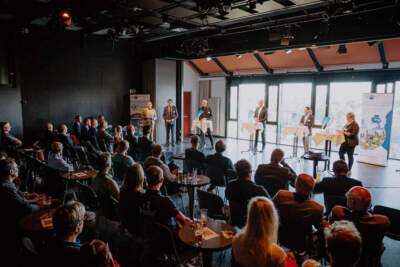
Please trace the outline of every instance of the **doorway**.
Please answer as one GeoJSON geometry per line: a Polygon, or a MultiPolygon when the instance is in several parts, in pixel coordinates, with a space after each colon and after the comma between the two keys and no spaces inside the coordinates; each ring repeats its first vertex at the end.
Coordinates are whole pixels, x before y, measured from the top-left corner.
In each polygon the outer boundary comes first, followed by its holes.
{"type": "Polygon", "coordinates": [[[192,93],[190,92],[184,92],[183,111],[183,131],[184,137],[186,137],[190,136],[191,132],[191,99],[192,93]]]}

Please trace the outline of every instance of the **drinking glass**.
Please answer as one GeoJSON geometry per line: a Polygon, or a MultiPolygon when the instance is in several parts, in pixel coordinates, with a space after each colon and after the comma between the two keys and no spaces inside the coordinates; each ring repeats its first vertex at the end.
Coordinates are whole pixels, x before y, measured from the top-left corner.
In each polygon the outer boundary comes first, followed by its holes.
{"type": "Polygon", "coordinates": [[[208,209],[200,209],[200,217],[202,225],[202,226],[206,226],[207,224],[207,217],[208,209]]]}

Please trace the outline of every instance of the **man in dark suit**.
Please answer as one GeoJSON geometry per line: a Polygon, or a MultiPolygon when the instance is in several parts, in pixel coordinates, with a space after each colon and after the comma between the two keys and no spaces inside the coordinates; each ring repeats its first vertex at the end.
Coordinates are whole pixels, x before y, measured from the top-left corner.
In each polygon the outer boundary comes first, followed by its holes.
{"type": "Polygon", "coordinates": [[[178,117],[178,114],[176,106],[172,105],[172,99],[168,99],[168,104],[164,109],[163,114],[163,118],[165,122],[166,132],[167,132],[166,139],[166,145],[169,146],[170,135],[171,133],[171,144],[174,148],[174,130],[175,122],[178,117]]]}
{"type": "Polygon", "coordinates": [[[75,118],[75,121],[73,125],[72,132],[78,140],[81,140],[81,127],[82,117],[79,115],[78,114],[75,118]]]}
{"type": "MultiPolygon", "coordinates": [[[[212,117],[212,112],[211,108],[207,106],[207,100],[203,99],[201,103],[201,108],[200,106],[199,112],[202,111],[201,115],[199,116],[199,120],[210,120],[212,117]]],[[[205,135],[203,131],[201,130],[200,129],[201,147],[202,149],[205,145],[205,135]]],[[[211,143],[211,147],[214,147],[213,137],[211,132],[210,128],[207,128],[207,134],[209,138],[211,143]]]]}
{"type": "Polygon", "coordinates": [[[345,141],[340,147],[339,152],[339,156],[341,160],[345,160],[344,156],[347,152],[348,157],[349,175],[354,161],[354,157],[353,156],[355,148],[359,143],[358,134],[359,130],[359,126],[355,120],[355,116],[353,112],[349,112],[346,116],[347,120],[347,124],[344,126],[344,130],[342,131],[337,131],[340,133],[344,134],[345,140],[345,141]]]}
{"type": "Polygon", "coordinates": [[[191,138],[191,141],[192,147],[185,150],[185,159],[188,160],[194,161],[199,163],[200,165],[204,163],[205,159],[205,157],[204,153],[203,153],[197,149],[199,141],[198,137],[197,135],[193,135],[191,138]]]}
{"type": "Polygon", "coordinates": [[[107,131],[108,125],[107,121],[104,120],[100,125],[100,129],[98,129],[97,134],[97,140],[100,147],[103,152],[108,152],[112,154],[113,152],[114,137],[110,134],[107,131]]]}
{"type": "MultiPolygon", "coordinates": [[[[267,116],[267,110],[264,106],[264,101],[262,100],[260,100],[254,114],[254,118],[256,122],[259,122],[263,124],[263,129],[261,133],[262,141],[262,150],[266,149],[265,148],[265,135],[267,116]]],[[[255,141],[255,150],[257,150],[258,140],[258,138],[260,130],[256,130],[255,141]]]]}
{"type": "Polygon", "coordinates": [[[231,181],[227,186],[225,192],[225,196],[229,201],[231,214],[232,224],[235,226],[242,227],[245,225],[247,217],[247,206],[250,199],[257,196],[261,196],[270,198],[269,194],[265,190],[262,186],[259,186],[253,183],[251,179],[252,173],[252,166],[247,160],[243,159],[238,161],[235,165],[236,172],[238,176],[238,179],[231,181]]]}
{"type": "Polygon", "coordinates": [[[255,175],[255,180],[256,184],[264,187],[272,197],[280,190],[289,190],[289,182],[293,185],[296,178],[296,174],[294,170],[283,160],[284,152],[280,149],[275,149],[271,155],[270,164],[260,164],[257,168],[255,175]]]}
{"type": "Polygon", "coordinates": [[[91,122],[90,118],[85,118],[83,122],[83,126],[81,128],[81,134],[80,139],[82,141],[86,141],[90,140],[90,134],[89,134],[91,122]]]}
{"type": "Polygon", "coordinates": [[[306,106],[304,109],[305,114],[301,117],[300,124],[301,126],[305,126],[308,127],[309,132],[308,135],[304,136],[303,138],[303,142],[305,153],[307,153],[309,152],[309,148],[310,138],[312,134],[312,129],[314,122],[314,117],[311,113],[310,107],[306,106]]]}

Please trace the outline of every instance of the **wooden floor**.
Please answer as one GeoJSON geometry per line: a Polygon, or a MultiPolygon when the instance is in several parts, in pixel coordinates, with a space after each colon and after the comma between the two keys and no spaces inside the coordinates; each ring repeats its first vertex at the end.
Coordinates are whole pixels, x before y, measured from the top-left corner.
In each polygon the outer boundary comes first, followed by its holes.
{"type": "MultiPolygon", "coordinates": [[[[364,186],[369,189],[372,195],[372,205],[382,205],[398,209],[400,209],[400,173],[395,170],[400,169],[400,161],[393,160],[389,160],[387,167],[381,167],[357,162],[357,155],[356,155],[351,177],[361,180],[364,186]]],[[[240,152],[247,150],[249,145],[248,141],[244,140],[228,139],[221,139],[226,143],[227,147],[225,155],[231,158],[234,163],[243,158],[250,161],[254,170],[257,168],[258,164],[264,163],[268,163],[272,150],[278,147],[285,151],[285,157],[288,164],[298,173],[307,173],[312,175],[312,162],[294,159],[290,158],[292,154],[292,147],[283,145],[267,144],[265,151],[262,153],[253,154],[248,152],[242,153],[240,152]]],[[[383,255],[382,260],[383,266],[400,266],[396,263],[400,262],[400,242],[385,238],[384,242],[386,249],[383,255]]],[[[189,140],[185,138],[185,142],[173,148],[165,148],[165,150],[175,153],[181,153],[190,146],[189,140]]],[[[314,195],[313,199],[323,205],[323,199],[322,195],[314,195]]],[[[332,152],[331,163],[338,159],[338,152],[332,152]]],[[[208,154],[216,153],[211,149],[205,149],[203,153],[208,154]]],[[[229,260],[221,265],[221,261],[217,264],[220,266],[229,266],[229,260]]],[[[303,151],[300,147],[298,155],[302,155],[303,151]]],[[[183,161],[176,161],[177,165],[181,165],[183,161]]],[[[327,172],[322,175],[329,175],[327,172]]]]}

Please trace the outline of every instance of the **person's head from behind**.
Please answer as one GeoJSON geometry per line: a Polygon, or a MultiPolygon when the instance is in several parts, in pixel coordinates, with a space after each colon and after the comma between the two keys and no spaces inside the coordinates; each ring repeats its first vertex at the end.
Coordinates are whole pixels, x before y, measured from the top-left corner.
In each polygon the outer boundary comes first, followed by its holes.
{"type": "Polygon", "coordinates": [[[329,257],[330,261],[330,266],[335,267],[351,267],[356,265],[359,259],[361,252],[362,241],[360,234],[353,223],[349,221],[336,221],[331,225],[325,228],[324,232],[325,236],[327,253],[329,257]]]}
{"type": "Polygon", "coordinates": [[[310,175],[306,174],[302,173],[304,174],[300,174],[296,179],[295,183],[296,193],[303,196],[308,197],[313,191],[315,183],[313,178],[310,175]]]}
{"type": "Polygon", "coordinates": [[[52,123],[48,122],[46,124],[46,129],[51,132],[53,132],[53,130],[54,128],[52,123]]]}
{"type": "Polygon", "coordinates": [[[121,140],[121,141],[117,143],[117,149],[116,149],[118,153],[123,154],[125,154],[129,149],[129,142],[125,140],[121,140]]]}
{"type": "Polygon", "coordinates": [[[310,111],[311,111],[309,106],[307,106],[304,108],[304,112],[306,115],[310,113],[310,111]]]}
{"type": "Polygon", "coordinates": [[[83,245],[80,251],[80,252],[84,266],[103,267],[114,267],[113,257],[107,244],[100,240],[92,240],[84,245],[83,245]]]}
{"type": "Polygon", "coordinates": [[[273,202],[265,197],[254,197],[249,202],[247,210],[247,221],[245,226],[243,229],[244,238],[249,250],[249,253],[259,260],[260,266],[264,266],[267,261],[268,253],[270,245],[277,242],[277,234],[279,223],[279,218],[273,202]]]}
{"type": "Polygon", "coordinates": [[[99,157],[99,169],[104,173],[108,173],[110,170],[112,165],[111,154],[106,152],[103,152],[99,157]]]}
{"type": "Polygon", "coordinates": [[[278,164],[282,161],[284,157],[284,151],[278,148],[276,149],[274,149],[271,154],[271,159],[269,160],[273,163],[278,164]]]}
{"type": "Polygon", "coordinates": [[[89,118],[85,118],[84,121],[84,125],[86,126],[90,126],[91,124],[91,119],[89,118]]]}
{"type": "Polygon", "coordinates": [[[191,142],[192,148],[197,148],[199,143],[199,139],[197,135],[193,135],[191,138],[191,142]]]}
{"type": "Polygon", "coordinates": [[[350,112],[346,114],[346,118],[349,123],[355,120],[355,114],[352,112],[350,112]]]}
{"type": "Polygon", "coordinates": [[[75,122],[80,123],[82,122],[82,117],[80,115],[76,115],[75,118],[75,122]]]}
{"type": "Polygon", "coordinates": [[[8,156],[6,152],[2,151],[0,151],[0,160],[4,160],[8,158],[8,156]]]}
{"type": "Polygon", "coordinates": [[[164,179],[163,176],[163,172],[161,168],[157,166],[153,165],[146,169],[146,180],[149,187],[150,188],[159,190],[162,184],[164,179]]]}
{"type": "Polygon", "coordinates": [[[304,261],[301,267],[321,267],[321,264],[317,261],[313,259],[309,259],[305,261],[304,261]]]}
{"type": "Polygon", "coordinates": [[[142,167],[140,164],[136,163],[128,167],[127,171],[124,178],[123,184],[121,190],[126,191],[132,191],[139,192],[143,191],[144,177],[144,172],[142,167]]]}
{"type": "Polygon", "coordinates": [[[215,149],[217,154],[221,154],[226,150],[226,146],[222,140],[218,140],[220,141],[217,141],[215,145],[215,149]]]}
{"type": "Polygon", "coordinates": [[[67,134],[68,130],[68,128],[65,124],[61,124],[59,127],[59,133],[63,134],[67,134]]]}
{"type": "Polygon", "coordinates": [[[354,187],[353,187],[346,193],[347,203],[348,208],[352,210],[352,211],[361,212],[367,212],[370,207],[371,203],[371,195],[369,191],[365,188],[360,186],[356,186],[354,187]]]}
{"type": "Polygon", "coordinates": [[[162,155],[162,146],[159,144],[155,144],[152,148],[151,153],[152,151],[152,156],[158,158],[160,158],[162,155]]]}
{"type": "Polygon", "coordinates": [[[342,175],[346,176],[349,170],[346,162],[342,160],[338,160],[333,163],[333,172],[334,172],[336,176],[341,175],[342,175]]]}
{"type": "Polygon", "coordinates": [[[152,109],[152,102],[150,101],[149,100],[146,104],[146,106],[148,109],[152,109]]]}
{"type": "Polygon", "coordinates": [[[234,166],[239,179],[245,179],[250,178],[251,180],[252,171],[252,167],[250,163],[250,162],[245,159],[242,159],[237,162],[236,162],[234,166]]]}
{"type": "Polygon", "coordinates": [[[11,131],[11,127],[12,128],[10,123],[8,122],[2,122],[1,125],[1,129],[3,133],[7,133],[11,131]]]}
{"type": "Polygon", "coordinates": [[[97,119],[93,118],[91,121],[91,125],[93,128],[97,128],[98,127],[98,123],[97,119]]]}
{"type": "Polygon", "coordinates": [[[84,205],[82,203],[74,201],[69,202],[69,203],[58,208],[57,209],[53,216],[53,223],[55,232],[58,238],[74,242],[79,234],[82,232],[84,223],[85,209],[84,205]]]}
{"type": "Polygon", "coordinates": [[[206,107],[208,103],[206,99],[203,99],[201,103],[202,108],[203,107],[206,107]]]}
{"type": "Polygon", "coordinates": [[[0,181],[3,181],[8,180],[11,182],[16,178],[18,177],[19,173],[19,171],[18,166],[13,158],[5,158],[7,159],[0,160],[0,181]]]}
{"type": "Polygon", "coordinates": [[[52,141],[51,147],[51,151],[55,154],[62,154],[63,150],[63,144],[61,142],[55,141],[53,143],[52,141]]]}

